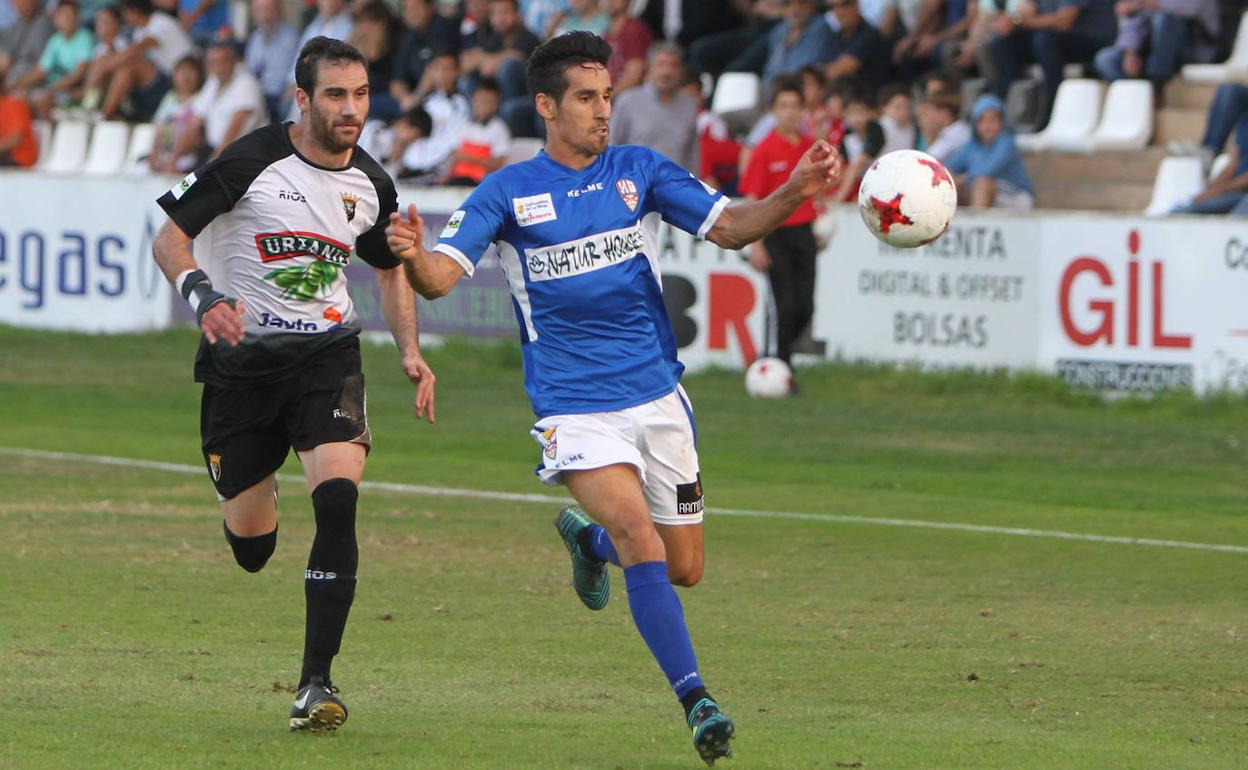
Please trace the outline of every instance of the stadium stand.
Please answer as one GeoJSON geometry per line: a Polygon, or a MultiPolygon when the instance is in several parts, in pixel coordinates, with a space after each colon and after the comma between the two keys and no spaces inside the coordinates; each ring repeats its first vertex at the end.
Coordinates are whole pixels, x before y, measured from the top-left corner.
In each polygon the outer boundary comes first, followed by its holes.
{"type": "Polygon", "coordinates": [[[1058,89],[1049,123],[1042,131],[1034,134],[1023,134],[1017,137],[1018,146],[1025,152],[1060,149],[1069,150],[1080,150],[1096,128],[1101,109],[1103,84],[1100,80],[1084,79],[1067,79],[1062,81],[1058,89]]]}
{"type": "Polygon", "coordinates": [[[1087,141],[1077,148],[1089,152],[1104,150],[1140,150],[1147,146],[1153,130],[1153,84],[1146,80],[1118,80],[1109,84],[1099,122],[1087,141]]]}
{"type": "Polygon", "coordinates": [[[1173,206],[1199,191],[1204,184],[1200,159],[1193,156],[1164,157],[1160,164],[1154,181],[1151,199],[1144,213],[1151,216],[1166,215],[1173,206]]]}
{"type": "Polygon", "coordinates": [[[121,168],[127,171],[134,169],[146,158],[152,147],[156,132],[156,124],[148,123],[142,123],[134,126],[131,133],[125,158],[121,168]]]}
{"type": "Polygon", "coordinates": [[[105,176],[115,174],[122,170],[131,131],[130,124],[118,121],[105,121],[96,124],[93,128],[89,147],[80,172],[86,175],[105,176]]]}
{"type": "Polygon", "coordinates": [[[37,168],[41,171],[53,173],[74,173],[79,171],[84,163],[91,127],[89,123],[79,120],[62,120],[56,123],[46,153],[42,153],[37,168]]]}
{"type": "Polygon", "coordinates": [[[1248,77],[1248,24],[1243,23],[1248,16],[1248,11],[1241,17],[1231,53],[1225,62],[1214,64],[1187,64],[1181,68],[1181,75],[1183,79],[1191,82],[1216,84],[1240,77],[1248,77]]]}

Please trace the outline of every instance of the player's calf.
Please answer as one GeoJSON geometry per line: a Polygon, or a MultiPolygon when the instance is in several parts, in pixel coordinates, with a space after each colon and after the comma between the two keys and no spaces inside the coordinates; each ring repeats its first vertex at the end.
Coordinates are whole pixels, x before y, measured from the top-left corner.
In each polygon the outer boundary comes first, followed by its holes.
{"type": "Polygon", "coordinates": [[[312,493],[316,530],[305,574],[305,596],[307,604],[307,619],[304,658],[300,686],[306,685],[316,675],[329,682],[331,660],[339,651],[342,636],[355,593],[358,562],[358,547],[355,530],[358,489],[354,482],[345,478],[333,478],[319,484],[312,493]]]}
{"type": "Polygon", "coordinates": [[[272,532],[254,536],[240,536],[231,532],[227,524],[223,520],[223,530],[237,563],[244,569],[250,573],[255,573],[262,569],[274,552],[277,538],[277,531],[276,526],[272,532]]]}

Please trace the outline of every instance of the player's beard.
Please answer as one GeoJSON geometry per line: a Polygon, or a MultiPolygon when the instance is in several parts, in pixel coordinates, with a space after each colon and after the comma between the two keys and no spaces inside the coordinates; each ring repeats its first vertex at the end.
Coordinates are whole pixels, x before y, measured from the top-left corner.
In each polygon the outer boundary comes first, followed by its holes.
{"type": "Polygon", "coordinates": [[[313,139],[324,149],[332,154],[344,153],[354,149],[359,135],[357,131],[350,140],[345,140],[338,137],[335,130],[339,125],[350,125],[360,127],[361,123],[355,122],[341,121],[332,115],[320,112],[313,104],[309,106],[311,132],[313,139]]]}

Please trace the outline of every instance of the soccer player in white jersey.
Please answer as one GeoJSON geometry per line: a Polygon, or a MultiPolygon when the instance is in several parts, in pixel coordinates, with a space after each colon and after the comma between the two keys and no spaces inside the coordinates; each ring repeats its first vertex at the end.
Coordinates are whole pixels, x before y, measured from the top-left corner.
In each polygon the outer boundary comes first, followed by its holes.
{"type": "Polygon", "coordinates": [[[600,38],[588,32],[572,32],[541,45],[528,60],[528,85],[547,130],[546,148],[535,159],[491,173],[451,217],[432,251],[423,246],[424,225],[413,205],[405,218],[394,214],[386,234],[413,287],[427,299],[445,295],[493,243],[510,283],[520,328],[526,385],[537,419],[531,433],[541,447],[540,478],[548,483],[565,483],[580,506],[562,510],[554,522],[572,557],[574,589],[590,610],[605,606],[610,589],[606,563],[622,566],[633,620],[683,706],[696,749],[708,764],[730,753],[735,727],[704,687],[674,584],[692,586],[700,580],[703,565],[702,496],[692,411],[679,381],[683,370],[661,294],[657,236],[660,219],[727,248],[742,248],[779,226],[801,203],[838,178],[842,163],[827,142],[817,142],[798,163],[787,183],[763,200],[734,204],[652,149],[608,144],[612,86],[606,67],[612,49],[600,38]]]}
{"type": "Polygon", "coordinates": [[[362,54],[342,41],[319,37],[307,42],[296,61],[297,100],[302,120],[260,128],[228,146],[216,160],[193,172],[158,200],[169,216],[154,242],[154,255],[164,274],[192,306],[203,333],[195,367],[196,380],[203,383],[201,411],[202,452],[223,509],[225,535],[238,564],[251,573],[261,570],[275,549],[277,533],[277,488],[275,476],[293,446],[303,465],[317,525],[305,574],[306,624],[302,671],[290,721],[291,730],[334,730],[346,720],[347,709],[331,683],[330,672],[355,594],[358,554],[355,526],[359,483],[371,441],[360,360],[359,323],[342,272],[353,250],[375,269],[384,316],[401,353],[403,371],[416,386],[415,413],[434,421],[434,377],[419,351],[415,299],[386,243],[384,229],[398,202],[393,182],[375,161],[356,145],[369,108],[368,77],[362,54]]]}

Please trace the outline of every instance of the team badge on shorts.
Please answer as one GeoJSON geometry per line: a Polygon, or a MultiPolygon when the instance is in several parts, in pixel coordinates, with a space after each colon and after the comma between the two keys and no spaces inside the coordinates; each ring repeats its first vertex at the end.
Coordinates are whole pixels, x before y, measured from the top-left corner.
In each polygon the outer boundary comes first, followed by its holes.
{"type": "Polygon", "coordinates": [[[340,193],[346,217],[348,222],[352,221],[356,213],[356,205],[360,196],[349,193],[340,193]]]}
{"type": "Polygon", "coordinates": [[[540,440],[543,446],[543,453],[546,458],[550,460],[554,460],[557,454],[557,450],[556,427],[552,427],[540,433],[540,440]]]}
{"type": "Polygon", "coordinates": [[[222,454],[210,453],[209,456],[209,463],[211,476],[214,482],[220,482],[222,473],[221,466],[222,454]]]}
{"type": "Polygon", "coordinates": [[[630,179],[622,179],[617,181],[615,186],[623,201],[628,208],[630,212],[634,212],[638,206],[639,198],[635,185],[630,179]]]}

